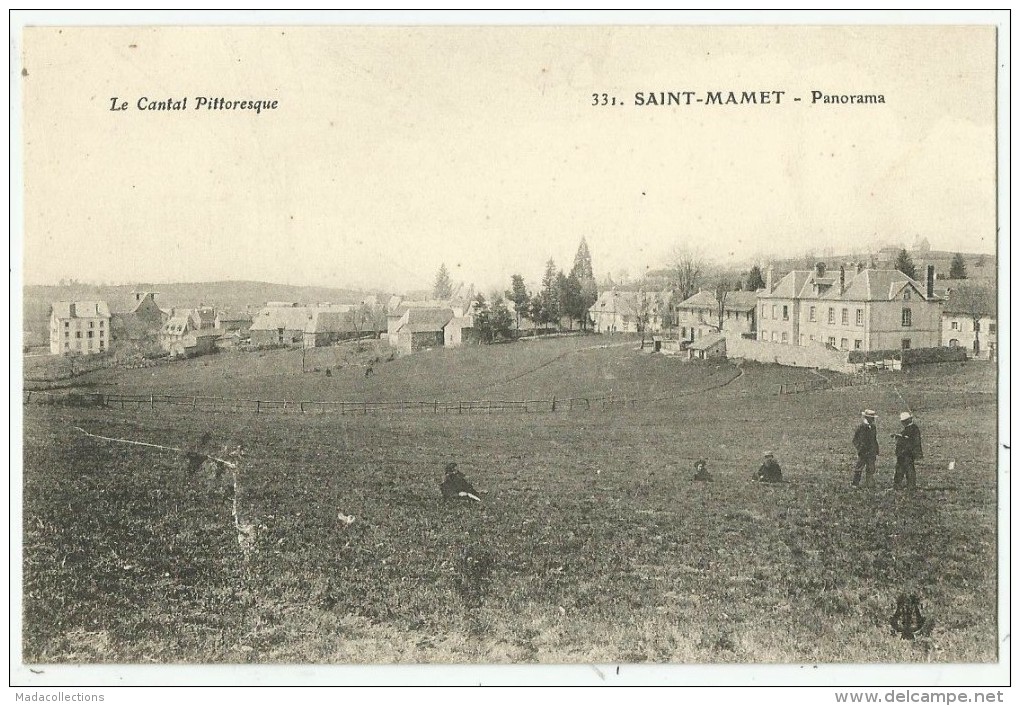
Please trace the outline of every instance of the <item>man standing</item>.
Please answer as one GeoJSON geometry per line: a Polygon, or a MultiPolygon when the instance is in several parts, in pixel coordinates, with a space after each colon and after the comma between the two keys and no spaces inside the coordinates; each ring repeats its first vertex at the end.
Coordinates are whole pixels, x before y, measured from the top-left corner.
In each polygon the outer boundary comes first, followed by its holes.
{"type": "Polygon", "coordinates": [[[896,470],[894,480],[894,489],[916,489],[915,462],[923,458],[920,432],[914,421],[912,414],[908,412],[902,412],[899,417],[903,427],[900,433],[892,435],[896,442],[896,470]]]}
{"type": "Polygon", "coordinates": [[[860,487],[862,471],[864,471],[864,488],[874,487],[874,475],[876,468],[876,461],[879,450],[877,438],[876,412],[867,408],[862,414],[862,420],[855,432],[853,439],[853,443],[858,455],[853,478],[852,487],[860,487]]]}

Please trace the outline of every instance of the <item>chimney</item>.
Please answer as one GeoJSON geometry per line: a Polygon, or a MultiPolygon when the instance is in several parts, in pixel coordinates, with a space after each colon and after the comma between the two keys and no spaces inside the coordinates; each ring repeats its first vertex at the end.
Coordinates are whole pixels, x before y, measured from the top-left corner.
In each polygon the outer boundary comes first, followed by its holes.
{"type": "Polygon", "coordinates": [[[821,278],[825,276],[826,266],[824,262],[817,262],[816,265],[816,277],[821,278]]]}
{"type": "Polygon", "coordinates": [[[773,269],[770,265],[766,271],[765,288],[767,293],[771,293],[773,289],[773,269]]]}
{"type": "Polygon", "coordinates": [[[865,268],[865,264],[863,262],[860,262],[856,263],[856,271],[858,274],[862,272],[865,268]]]}
{"type": "Polygon", "coordinates": [[[927,265],[926,295],[928,299],[934,299],[935,266],[934,265],[927,265]]]}
{"type": "Polygon", "coordinates": [[[845,291],[846,273],[845,266],[840,265],[840,295],[842,295],[845,291]]]}

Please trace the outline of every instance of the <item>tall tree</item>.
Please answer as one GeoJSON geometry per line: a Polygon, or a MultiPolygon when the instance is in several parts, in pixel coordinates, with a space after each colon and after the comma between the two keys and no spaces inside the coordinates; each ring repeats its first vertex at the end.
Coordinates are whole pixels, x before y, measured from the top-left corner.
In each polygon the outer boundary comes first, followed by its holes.
{"type": "Polygon", "coordinates": [[[951,262],[949,273],[949,277],[952,279],[966,279],[967,277],[965,261],[961,253],[955,253],[951,262]]]}
{"type": "Polygon", "coordinates": [[[898,270],[912,279],[916,278],[916,268],[910,255],[905,248],[901,250],[897,257],[894,265],[894,269],[898,270]]]}
{"type": "Polygon", "coordinates": [[[580,321],[582,329],[586,329],[589,318],[587,311],[598,301],[598,288],[594,275],[591,256],[585,239],[582,237],[574,260],[574,264],[570,274],[571,278],[577,281],[579,291],[575,309],[570,316],[580,321]]]}
{"type": "Polygon", "coordinates": [[[542,283],[542,289],[538,298],[538,308],[539,322],[547,324],[555,323],[558,327],[561,314],[561,310],[558,293],[558,283],[555,263],[551,258],[547,261],[542,283]]]}
{"type": "Polygon", "coordinates": [[[681,248],[677,248],[672,255],[672,261],[669,271],[672,286],[676,290],[681,302],[691,296],[697,291],[703,275],[705,264],[701,257],[692,251],[681,248]]]}
{"type": "Polygon", "coordinates": [[[751,268],[749,272],[745,289],[750,292],[754,292],[765,287],[765,283],[760,266],[756,264],[751,268]]]}
{"type": "Polygon", "coordinates": [[[440,268],[435,277],[433,289],[433,298],[441,300],[451,299],[452,295],[452,285],[446,265],[442,263],[440,268]]]}
{"type": "Polygon", "coordinates": [[[521,316],[527,314],[529,305],[531,298],[531,294],[527,291],[523,277],[515,273],[512,277],[511,289],[506,291],[505,295],[508,300],[514,303],[516,315],[516,326],[519,330],[520,324],[521,316]]]}
{"type": "Polygon", "coordinates": [[[506,340],[512,338],[512,328],[514,324],[513,316],[502,297],[494,296],[493,304],[490,309],[489,323],[491,332],[491,340],[506,340]]]}
{"type": "Polygon", "coordinates": [[[558,298],[562,314],[569,316],[571,329],[575,320],[583,323],[588,309],[583,299],[582,288],[581,284],[577,277],[572,274],[567,277],[561,270],[557,275],[557,282],[558,298]]]}

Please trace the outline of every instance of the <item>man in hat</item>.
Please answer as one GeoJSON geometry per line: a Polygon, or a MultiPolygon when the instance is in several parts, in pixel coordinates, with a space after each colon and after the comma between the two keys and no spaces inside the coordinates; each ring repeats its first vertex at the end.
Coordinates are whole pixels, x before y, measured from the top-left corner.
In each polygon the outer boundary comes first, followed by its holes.
{"type": "Polygon", "coordinates": [[[853,444],[857,452],[858,456],[854,471],[852,487],[860,487],[862,471],[864,471],[864,487],[869,488],[874,486],[874,475],[876,468],[876,462],[879,451],[877,436],[876,412],[867,408],[862,413],[861,422],[854,433],[853,444]]]}
{"type": "Polygon", "coordinates": [[[892,435],[896,442],[896,470],[894,480],[894,489],[916,489],[915,462],[923,458],[921,443],[921,434],[910,412],[903,412],[899,415],[902,426],[901,432],[892,435]]]}
{"type": "Polygon", "coordinates": [[[767,453],[765,456],[762,464],[752,477],[752,481],[767,483],[783,483],[782,473],[780,465],[776,462],[773,454],[767,453]]]}
{"type": "Polygon", "coordinates": [[[707,469],[707,464],[704,459],[700,459],[695,462],[694,466],[695,474],[693,480],[709,482],[714,479],[707,469]]]}

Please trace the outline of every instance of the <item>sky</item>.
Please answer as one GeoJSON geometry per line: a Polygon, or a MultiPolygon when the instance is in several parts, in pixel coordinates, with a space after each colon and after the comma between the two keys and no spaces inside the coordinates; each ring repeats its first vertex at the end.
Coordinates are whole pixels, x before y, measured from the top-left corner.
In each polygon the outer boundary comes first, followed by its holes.
{"type": "Polygon", "coordinates": [[[514,272],[535,284],[549,258],[568,271],[582,236],[588,242],[597,276],[664,267],[677,248],[693,249],[710,261],[739,264],[813,252],[866,251],[925,237],[934,249],[995,253],[995,34],[989,27],[702,27],[468,27],[28,28],[23,35],[24,283],[55,283],[61,279],[114,283],[239,279],[402,291],[429,287],[442,262],[457,280],[485,289],[507,287],[514,272]],[[700,97],[711,91],[786,91],[780,105],[636,106],[634,92],[686,91],[700,97]],[[194,110],[197,96],[279,101],[278,109],[261,112],[194,110]],[[883,95],[880,105],[812,105],[811,92],[883,95]],[[141,99],[188,98],[188,110],[175,112],[137,110],[141,99]],[[592,93],[616,97],[620,105],[592,106],[592,93]],[[129,110],[110,111],[113,97],[129,102],[129,110]]]}

